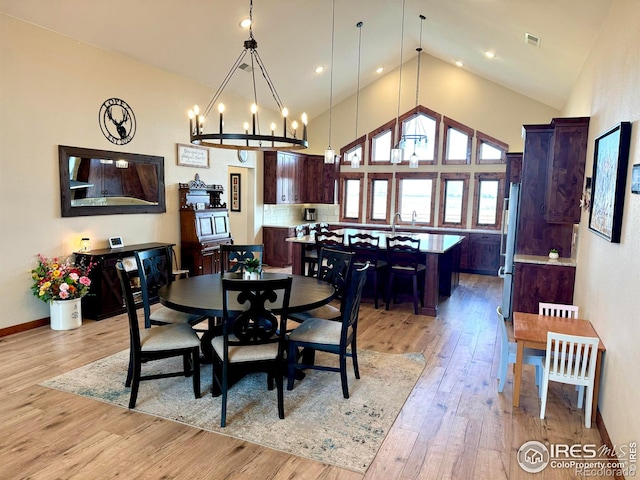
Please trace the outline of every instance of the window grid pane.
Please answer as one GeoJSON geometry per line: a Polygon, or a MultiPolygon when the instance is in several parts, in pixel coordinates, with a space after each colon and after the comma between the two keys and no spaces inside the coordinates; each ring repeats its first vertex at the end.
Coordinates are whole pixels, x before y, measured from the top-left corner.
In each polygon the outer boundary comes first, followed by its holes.
{"type": "Polygon", "coordinates": [[[359,218],[360,198],[360,180],[354,179],[346,179],[345,182],[345,217],[352,218],[359,218]]]}
{"type": "Polygon", "coordinates": [[[374,162],[380,161],[384,161],[386,162],[390,161],[391,139],[391,131],[387,131],[382,133],[374,138],[372,143],[373,157],[374,162]]]}
{"type": "Polygon", "coordinates": [[[426,134],[427,138],[426,146],[415,146],[415,141],[406,138],[403,148],[403,160],[408,161],[414,152],[418,155],[419,160],[433,161],[435,157],[435,143],[436,121],[433,119],[422,114],[419,114],[403,122],[403,133],[407,135],[411,135],[421,131],[426,134]]]}
{"type": "Polygon", "coordinates": [[[502,160],[502,151],[483,141],[480,148],[480,160],[502,160]]]}
{"type": "Polygon", "coordinates": [[[388,180],[372,180],[372,206],[371,219],[376,220],[386,220],[387,214],[387,204],[388,180]]]}
{"type": "Polygon", "coordinates": [[[463,192],[464,180],[445,180],[445,187],[444,212],[444,223],[462,223],[463,192]]]}
{"type": "Polygon", "coordinates": [[[362,162],[362,148],[360,145],[345,153],[345,158],[342,160],[345,162],[350,163],[352,158],[356,153],[362,162]]]}
{"type": "Polygon", "coordinates": [[[453,128],[449,128],[447,139],[447,160],[466,160],[467,158],[468,141],[469,136],[453,128]]]}
{"type": "Polygon", "coordinates": [[[479,180],[478,211],[478,216],[477,223],[480,225],[495,225],[497,221],[498,193],[499,180],[479,180]]]}
{"type": "Polygon", "coordinates": [[[399,206],[398,210],[403,219],[411,219],[414,210],[417,215],[416,220],[420,223],[429,223],[431,220],[431,208],[433,181],[432,179],[400,179],[399,206]]]}

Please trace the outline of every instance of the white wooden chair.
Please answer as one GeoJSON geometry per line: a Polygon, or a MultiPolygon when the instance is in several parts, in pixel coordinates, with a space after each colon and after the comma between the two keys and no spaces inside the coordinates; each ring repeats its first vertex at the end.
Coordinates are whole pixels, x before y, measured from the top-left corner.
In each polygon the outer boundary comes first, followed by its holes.
{"type": "MultiPolygon", "coordinates": [[[[498,372],[498,379],[499,381],[498,392],[503,392],[504,387],[506,380],[508,365],[516,363],[516,353],[517,347],[515,342],[509,342],[505,322],[502,313],[501,306],[498,306],[496,311],[499,319],[498,321],[501,335],[500,352],[500,360],[498,372]]],[[[536,349],[524,348],[523,364],[535,365],[536,371],[536,385],[540,387],[542,380],[542,375],[545,351],[536,349]]],[[[543,394],[540,388],[539,395],[543,394]]]]}
{"type": "MultiPolygon", "coordinates": [[[[552,332],[548,332],[546,354],[543,375],[540,418],[544,420],[548,393],[548,386],[550,381],[586,387],[585,426],[591,429],[592,404],[593,400],[594,380],[599,339],[597,338],[568,335],[552,332]]],[[[581,388],[581,396],[583,392],[581,388]]]]}
{"type": "Polygon", "coordinates": [[[578,318],[579,314],[579,307],[576,305],[570,305],[539,302],[539,315],[552,316],[567,318],[578,318]]]}
{"type": "MultiPolygon", "coordinates": [[[[539,315],[553,316],[565,318],[575,319],[579,318],[579,307],[576,305],[570,305],[550,303],[540,302],[539,305],[539,315]]],[[[576,386],[576,391],[578,391],[578,399],[577,408],[583,408],[584,387],[580,386],[576,386]]]]}

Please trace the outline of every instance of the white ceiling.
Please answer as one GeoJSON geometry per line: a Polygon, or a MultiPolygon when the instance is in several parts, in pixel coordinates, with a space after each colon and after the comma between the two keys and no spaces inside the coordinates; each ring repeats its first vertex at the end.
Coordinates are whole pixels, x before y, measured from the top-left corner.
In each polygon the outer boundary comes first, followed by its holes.
{"type": "MultiPolygon", "coordinates": [[[[406,0],[403,62],[414,58],[420,31],[419,13],[425,15],[422,46],[425,52],[450,63],[461,59],[469,71],[558,109],[562,108],[588,54],[594,43],[613,0],[406,0]],[[525,43],[526,31],[542,39],[538,49],[525,43]],[[490,48],[498,57],[489,61],[482,53],[490,48]]],[[[0,0],[0,12],[52,30],[78,40],[196,80],[217,89],[243,48],[248,32],[239,27],[240,20],[248,16],[250,0],[0,0]]],[[[258,50],[283,102],[293,112],[307,111],[311,118],[328,110],[331,56],[332,0],[254,0],[254,36],[259,45],[258,50]],[[314,68],[319,65],[327,67],[323,75],[314,74],[314,68]]],[[[388,73],[400,65],[402,0],[336,0],[333,91],[334,104],[356,91],[358,38],[357,22],[362,21],[361,87],[376,79],[375,68],[383,65],[388,73]]],[[[249,96],[243,84],[250,76],[240,70],[227,87],[249,96]]]]}

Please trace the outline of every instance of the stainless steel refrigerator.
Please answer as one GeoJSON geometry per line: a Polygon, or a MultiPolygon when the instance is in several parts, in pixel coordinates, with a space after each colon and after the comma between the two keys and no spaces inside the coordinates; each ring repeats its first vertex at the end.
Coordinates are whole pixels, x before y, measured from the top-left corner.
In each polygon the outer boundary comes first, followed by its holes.
{"type": "Polygon", "coordinates": [[[510,319],[512,314],[513,293],[515,270],[514,261],[516,242],[517,224],[519,215],[520,183],[510,183],[510,189],[509,198],[505,198],[504,203],[502,225],[501,246],[500,253],[504,260],[504,265],[500,267],[498,274],[504,281],[503,285],[502,306],[502,313],[505,319],[510,319]]]}

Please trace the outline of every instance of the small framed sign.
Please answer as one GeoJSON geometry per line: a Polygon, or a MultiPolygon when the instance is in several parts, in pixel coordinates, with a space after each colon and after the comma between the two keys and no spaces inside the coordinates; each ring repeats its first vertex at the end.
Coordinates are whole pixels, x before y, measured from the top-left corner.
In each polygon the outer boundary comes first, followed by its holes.
{"type": "Polygon", "coordinates": [[[241,174],[237,173],[230,173],[231,197],[231,206],[230,210],[233,212],[241,212],[241,174]]]}
{"type": "Polygon", "coordinates": [[[122,237],[118,236],[116,237],[110,237],[109,240],[109,245],[111,249],[124,247],[124,243],[123,242],[122,237]]]}
{"type": "Polygon", "coordinates": [[[209,149],[205,147],[194,146],[194,145],[177,144],[177,164],[181,166],[185,166],[201,168],[209,168],[209,149]]]}
{"type": "Polygon", "coordinates": [[[637,164],[633,166],[632,170],[631,193],[636,194],[640,194],[640,164],[637,164]]]}

